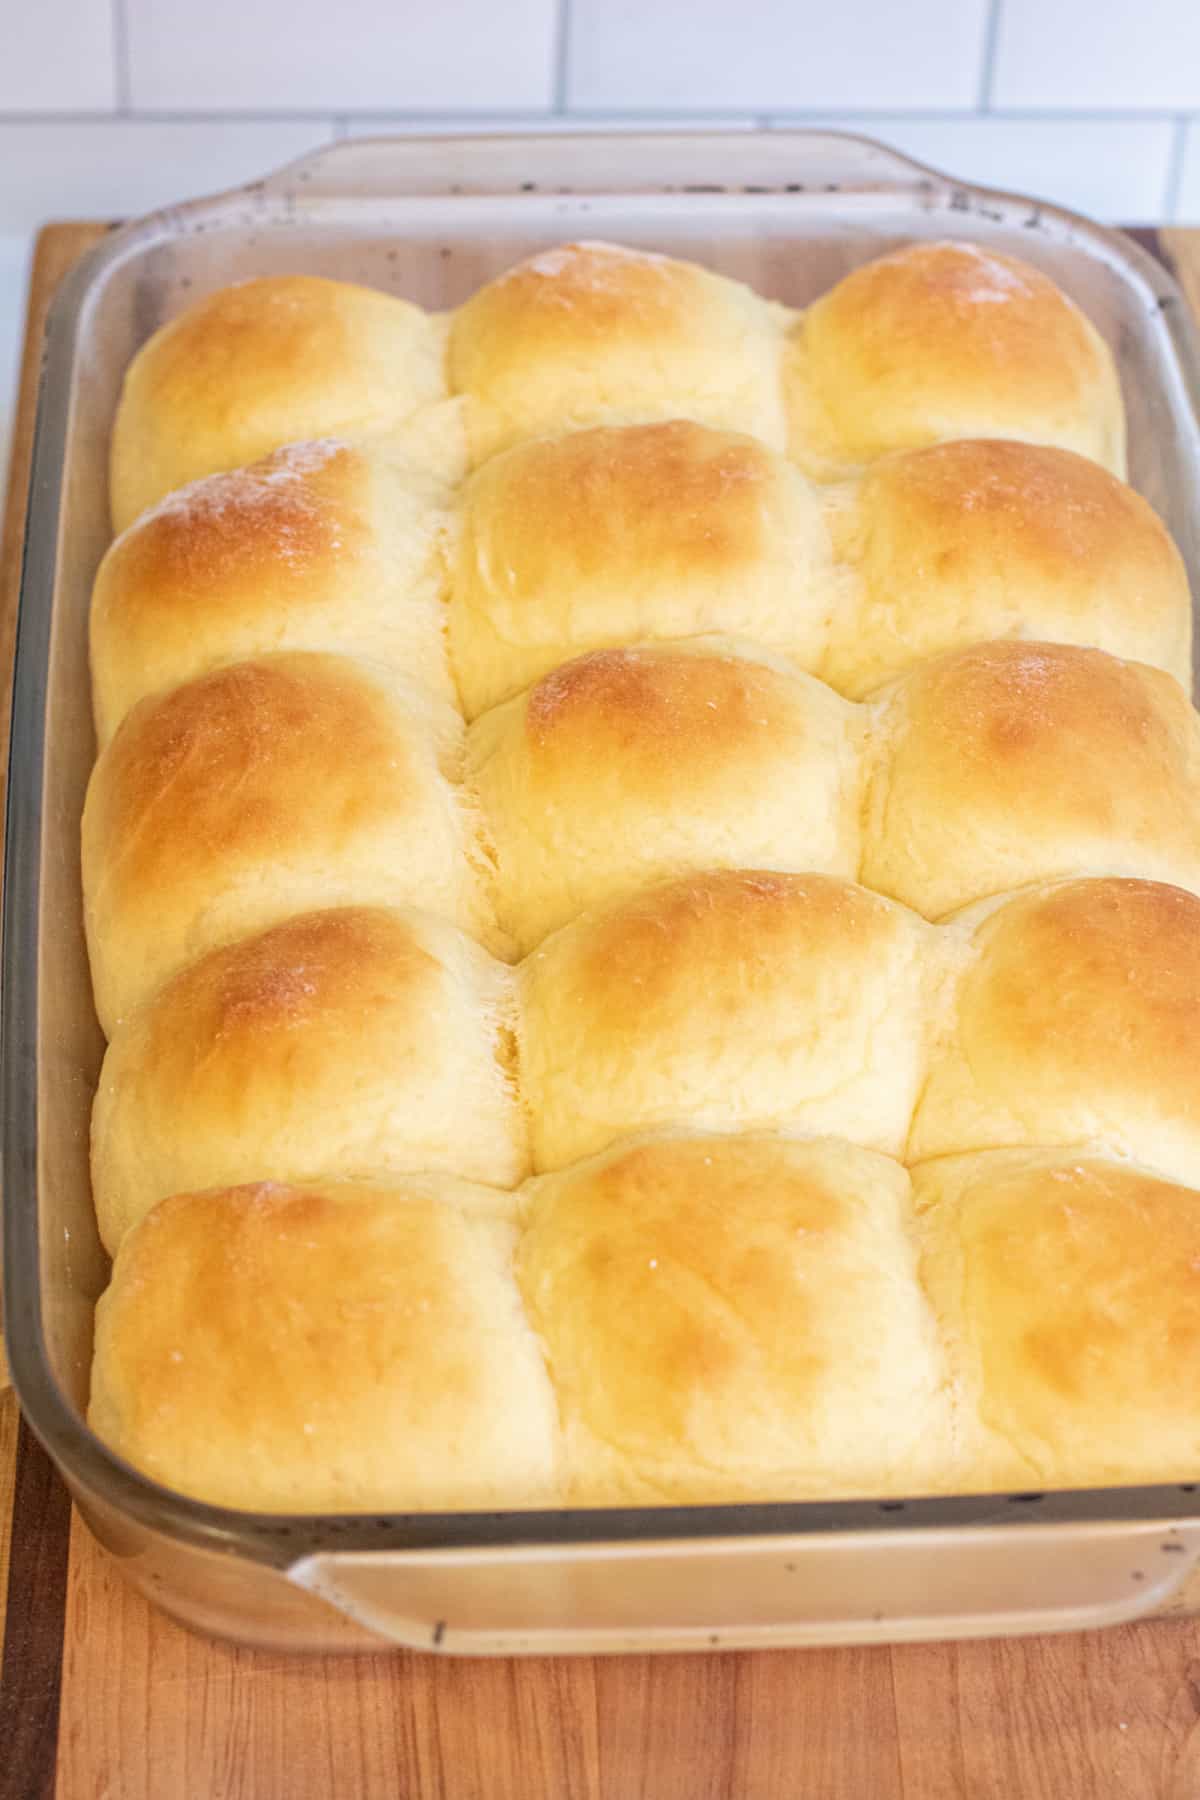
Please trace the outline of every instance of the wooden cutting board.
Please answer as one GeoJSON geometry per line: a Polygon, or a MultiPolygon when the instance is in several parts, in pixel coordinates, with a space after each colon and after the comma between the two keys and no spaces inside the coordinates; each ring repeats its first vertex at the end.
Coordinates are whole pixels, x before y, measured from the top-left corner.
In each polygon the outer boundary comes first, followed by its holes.
{"type": "MultiPolygon", "coordinates": [[[[3,1800],[516,1800],[1200,1800],[1200,1620],[1155,1623],[1055,1638],[898,1648],[560,1660],[461,1661],[404,1653],[355,1658],[289,1658],[234,1649],[192,1636],[153,1611],[127,1586],[81,1525],[8,1394],[0,1394],[0,1760],[3,1800]]],[[[41,233],[33,267],[19,411],[0,563],[0,734],[7,745],[8,688],[42,316],[60,277],[104,228],[63,223],[41,233]]],[[[1200,230],[1136,234],[1176,267],[1192,305],[1200,311],[1200,230]]]]}

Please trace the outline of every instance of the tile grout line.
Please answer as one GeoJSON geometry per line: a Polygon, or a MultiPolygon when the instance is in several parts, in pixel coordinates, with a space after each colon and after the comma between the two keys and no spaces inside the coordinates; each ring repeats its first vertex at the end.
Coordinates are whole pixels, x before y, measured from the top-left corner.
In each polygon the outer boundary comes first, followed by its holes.
{"type": "Polygon", "coordinates": [[[564,116],[568,109],[570,39],[570,12],[571,0],[558,0],[553,51],[553,85],[552,110],[555,115],[564,116]]]}
{"type": "Polygon", "coordinates": [[[990,114],[993,108],[995,66],[1002,12],[1003,0],[990,0],[984,35],[981,77],[977,103],[977,113],[990,114]]]}
{"type": "Polygon", "coordinates": [[[1167,167],[1163,200],[1163,217],[1168,222],[1175,222],[1178,218],[1183,181],[1189,120],[1187,114],[1179,114],[1175,117],[1173,138],[1167,167]]]}
{"type": "Polygon", "coordinates": [[[111,0],[111,13],[113,44],[114,84],[117,116],[129,116],[132,108],[132,80],[129,31],[127,9],[127,0],[111,0]]]}
{"type": "MultiPolygon", "coordinates": [[[[613,123],[646,121],[664,125],[694,121],[767,121],[777,125],[887,119],[902,123],[966,123],[986,121],[1002,123],[1171,123],[1200,121],[1200,108],[1001,108],[982,113],[977,108],[923,109],[845,107],[828,109],[712,108],[624,109],[566,106],[561,113],[554,107],[517,109],[500,107],[381,109],[376,107],[251,110],[169,110],[133,106],[119,115],[123,123],[154,125],[283,125],[308,122],[327,125],[330,119],[392,123],[452,122],[458,129],[476,121],[531,126],[564,118],[586,125],[589,121],[613,123]]],[[[0,108],[0,126],[111,124],[118,115],[105,109],[47,110],[0,108]]]]}

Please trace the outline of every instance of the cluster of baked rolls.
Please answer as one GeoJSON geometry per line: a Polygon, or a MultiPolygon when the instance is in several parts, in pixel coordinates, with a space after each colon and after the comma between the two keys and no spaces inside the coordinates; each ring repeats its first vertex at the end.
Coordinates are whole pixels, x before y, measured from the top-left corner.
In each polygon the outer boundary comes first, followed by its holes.
{"type": "Polygon", "coordinates": [[[1189,699],[1192,612],[1183,563],[1155,513],[1123,483],[1123,410],[1111,354],[1087,319],[1034,268],[963,244],[914,245],[865,265],[798,315],[690,263],[592,243],[538,254],[439,319],[388,295],[308,277],[267,278],[209,296],[152,338],[129,369],[112,444],[113,544],[98,573],[90,625],[99,756],[83,813],[84,904],[98,1015],[109,1040],[93,1117],[93,1191],[114,1277],[98,1308],[91,1422],[121,1454],[166,1485],[230,1506],[305,1512],[860,1496],[1193,1478],[1200,1455],[1200,733],[1189,699]]]}

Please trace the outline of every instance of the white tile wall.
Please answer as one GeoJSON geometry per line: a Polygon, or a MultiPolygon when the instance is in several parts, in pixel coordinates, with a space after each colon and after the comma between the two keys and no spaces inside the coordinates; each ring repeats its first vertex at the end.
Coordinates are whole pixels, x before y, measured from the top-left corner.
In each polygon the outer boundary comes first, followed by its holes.
{"type": "Polygon", "coordinates": [[[323,127],[311,121],[194,122],[91,118],[69,122],[0,120],[0,231],[31,230],[48,218],[132,216],[169,203],[239,185],[289,161],[333,136],[332,121],[323,127]]]}
{"type": "Polygon", "coordinates": [[[1004,0],[999,13],[992,99],[1000,107],[1132,107],[1200,110],[1200,0],[1004,0]]]}
{"type": "Polygon", "coordinates": [[[557,0],[358,0],[236,0],[126,0],[132,99],[135,106],[169,110],[203,109],[272,112],[315,109],[380,110],[550,106],[553,99],[558,30],[557,0]]]}
{"type": "Polygon", "coordinates": [[[1200,219],[1200,0],[904,0],[651,0],[338,0],[103,0],[29,0],[0,50],[0,233],[31,231],[42,218],[78,213],[118,216],[261,173],[335,133],[392,130],[702,124],[831,123],[875,133],[953,173],[1061,201],[1112,220],[1200,219]]]}
{"type": "Polygon", "coordinates": [[[11,415],[9,396],[15,391],[18,359],[25,312],[25,292],[31,240],[24,234],[0,234],[0,494],[2,494],[7,470],[11,415]]]}
{"type": "Polygon", "coordinates": [[[904,0],[903,7],[867,0],[755,0],[572,0],[567,43],[568,100],[581,107],[702,108],[852,108],[973,106],[977,99],[988,15],[987,0],[904,0]]]}
{"type": "Polygon", "coordinates": [[[113,0],[34,0],[18,9],[14,1],[0,8],[0,112],[14,111],[111,109],[117,102],[116,66],[113,51],[113,0]]]}
{"type": "Polygon", "coordinates": [[[849,122],[837,115],[808,119],[772,119],[777,124],[821,123],[871,135],[944,172],[971,182],[1026,194],[1096,216],[1129,222],[1152,221],[1160,217],[1175,150],[1176,126],[1167,118],[1071,118],[978,116],[970,118],[924,117],[891,114],[860,116],[849,122]]]}

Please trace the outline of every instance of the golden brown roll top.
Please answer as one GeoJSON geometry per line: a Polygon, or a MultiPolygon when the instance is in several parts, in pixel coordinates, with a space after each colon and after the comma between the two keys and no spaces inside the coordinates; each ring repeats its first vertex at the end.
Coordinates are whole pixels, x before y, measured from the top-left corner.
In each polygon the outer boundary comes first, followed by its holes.
{"type": "Polygon", "coordinates": [[[949,1446],[949,1404],[937,1335],[916,1278],[906,1174],[884,1158],[832,1140],[683,1134],[626,1144],[527,1185],[518,1268],[532,1321],[545,1348],[565,1436],[568,1499],[578,1504],[733,1501],[922,1491],[945,1477],[949,1446]]]}
{"type": "Polygon", "coordinates": [[[1088,1149],[999,1151],[935,1159],[908,1171],[839,1140],[682,1132],[635,1138],[507,1195],[440,1174],[224,1188],[164,1200],[127,1234],[99,1309],[89,1422],[117,1451],[163,1484],[222,1505],[276,1511],[387,1511],[567,1504],[710,1503],[1039,1488],[1190,1479],[1200,1452],[1200,1193],[1088,1149]]]}
{"type": "Polygon", "coordinates": [[[167,976],[204,951],[293,914],[324,905],[410,902],[487,939],[495,932],[473,868],[473,816],[455,784],[462,763],[461,721],[453,711],[376,664],[301,652],[230,665],[135,706],[95,765],[83,817],[83,875],[85,915],[98,1016],[106,1034],[167,976]]]}
{"type": "Polygon", "coordinates": [[[118,1030],[104,1060],[93,1116],[91,1177],[102,1236],[110,1251],[156,1201],[177,1192],[263,1178],[304,1180],[325,1169],[352,1176],[416,1169],[442,1171],[499,1186],[513,1186],[528,1169],[525,1126],[517,1100],[513,1054],[515,1011],[511,972],[450,925],[419,913],[348,907],[304,915],[209,954],[176,976],[118,1030]]]}
{"type": "Polygon", "coordinates": [[[849,876],[933,919],[990,894],[1071,874],[1142,874],[1200,891],[1200,722],[1177,683],[1157,670],[1070,646],[998,641],[930,660],[864,708],[852,707],[781,659],[727,639],[594,652],[561,666],[521,696],[479,717],[468,732],[468,783],[480,802],[501,927],[523,953],[582,912],[612,904],[673,875],[723,868],[811,871],[849,876]]]}
{"type": "Polygon", "coordinates": [[[419,307],[369,288],[295,273],[246,281],[206,296],[160,330],[143,346],[127,371],[114,426],[111,456],[111,501],[114,530],[122,531],[147,507],[202,476],[251,463],[279,446],[303,439],[360,434],[395,426],[445,394],[443,332],[419,307]]]}
{"type": "Polygon", "coordinates": [[[774,1126],[831,1134],[897,1155],[903,1147],[925,1062],[925,1043],[940,966],[935,932],[907,910],[848,882],[821,876],[738,870],[688,876],[581,918],[552,936],[522,964],[521,1082],[530,1118],[534,1168],[547,1171],[594,1152],[624,1134],[674,1122],[727,1130],[774,1126]]]}
{"type": "Polygon", "coordinates": [[[933,655],[986,640],[1017,637],[1093,646],[1167,670],[1191,691],[1191,603],[1184,563],[1162,523],[1142,498],[1099,466],[1066,450],[989,439],[951,443],[883,459],[855,482],[829,492],[828,515],[836,560],[853,571],[854,597],[833,613],[828,653],[818,672],[840,691],[858,697],[933,655]]]}
{"type": "Polygon", "coordinates": [[[987,640],[1021,638],[1094,646],[1166,670],[1191,689],[1191,604],[1185,567],[1164,526],[1142,498],[1097,465],[1066,450],[995,440],[964,441],[886,457],[859,479],[818,495],[794,467],[759,443],[683,420],[648,426],[615,426],[524,444],[477,471],[463,493],[461,534],[450,588],[449,641],[464,710],[472,718],[583,651],[721,633],[779,651],[856,699],[934,655],[987,640]]]}
{"type": "Polygon", "coordinates": [[[967,956],[942,1041],[936,1044],[909,1142],[909,1160],[993,1147],[1098,1143],[1175,1179],[1200,1186],[1200,898],[1173,886],[1137,880],[1095,879],[1060,883],[987,902],[960,916],[945,935],[964,934],[967,956]]]}
{"type": "Polygon", "coordinates": [[[258,1185],[170,1198],[129,1235],[116,1259],[110,1288],[99,1304],[89,1423],[125,1458],[157,1481],[213,1504],[279,1512],[471,1509],[554,1504],[559,1492],[559,1434],[554,1399],[538,1346],[521,1306],[512,1272],[514,1199],[448,1178],[427,1175],[374,1184],[258,1185]]]}
{"type": "Polygon", "coordinates": [[[590,430],[521,445],[477,472],[464,492],[461,542],[450,597],[450,649],[464,710],[470,719],[582,651],[634,643],[684,639],[717,631],[790,652],[802,666],[814,667],[824,650],[835,585],[826,534],[815,492],[789,462],[752,438],[677,420],[666,423],[590,430]]]}
{"type": "Polygon", "coordinates": [[[583,910],[602,906],[682,871],[724,867],[808,869],[853,877],[858,871],[863,721],[857,710],[783,661],[726,639],[704,639],[668,647],[647,646],[594,652],[559,667],[524,694],[478,719],[468,733],[468,778],[479,799],[496,867],[496,905],[502,925],[523,953],[583,910]]]}
{"type": "Polygon", "coordinates": [[[562,245],[534,256],[481,287],[451,318],[447,372],[452,391],[466,396],[473,456],[477,463],[525,437],[624,419],[687,418],[746,433],[782,450],[786,436],[781,379],[781,331],[773,310],[747,287],[689,263],[600,241],[562,245]]]}
{"type": "Polygon", "coordinates": [[[1200,891],[1200,720],[1176,681],[1157,670],[1075,646],[997,641],[927,661],[879,700],[874,710],[874,767],[864,821],[861,881],[933,918],[992,893],[1073,873],[1140,874],[1200,891]]]}
{"type": "Polygon", "coordinates": [[[1194,1480],[1200,1459],[1200,1193],[1082,1149],[1071,1153],[1018,1150],[940,1159],[913,1170],[915,1198],[924,1215],[921,1271],[953,1373],[962,1489],[1070,1487],[1106,1483],[1194,1480]]]}
{"type": "Polygon", "coordinates": [[[1093,325],[1047,276],[1023,261],[967,243],[913,243],[857,268],[803,312],[793,331],[785,368],[791,455],[820,480],[847,473],[888,452],[950,439],[993,436],[1060,445],[1124,473],[1124,417],[1119,382],[1111,354],[1093,325]]]}
{"type": "Polygon", "coordinates": [[[142,516],[111,547],[96,578],[91,615],[91,657],[98,739],[103,746],[134,703],[229,662],[278,651],[317,650],[364,656],[392,666],[448,702],[455,698],[445,654],[443,604],[445,537],[449,526],[450,486],[382,446],[328,441],[288,445],[255,465],[194,483],[142,516]]]}

